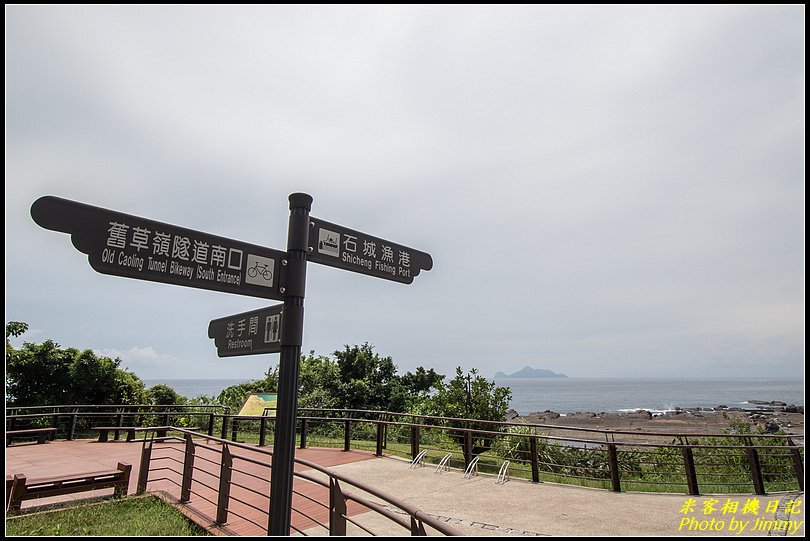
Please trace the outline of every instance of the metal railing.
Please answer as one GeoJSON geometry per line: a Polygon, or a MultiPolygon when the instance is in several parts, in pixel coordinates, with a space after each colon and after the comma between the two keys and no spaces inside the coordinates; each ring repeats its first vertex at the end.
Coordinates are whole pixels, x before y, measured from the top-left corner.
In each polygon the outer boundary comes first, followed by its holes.
{"type": "Polygon", "coordinates": [[[685,434],[636,431],[616,431],[565,426],[485,421],[380,412],[363,412],[355,418],[355,410],[301,410],[301,445],[334,446],[342,426],[343,448],[370,448],[373,440],[376,454],[395,454],[412,459],[422,454],[426,462],[448,464],[462,471],[477,457],[479,470],[495,475],[504,460],[509,460],[513,477],[521,477],[536,482],[548,481],[579,484],[617,491],[625,490],[688,493],[763,493],[804,489],[803,445],[794,443],[795,436],[763,434],[685,434]],[[490,425],[490,431],[464,427],[490,425]],[[319,429],[323,435],[319,438],[310,433],[319,429]],[[314,411],[328,415],[313,416],[314,411]]]}
{"type": "MultiPolygon", "coordinates": [[[[463,472],[477,456],[479,472],[495,475],[505,459],[510,461],[510,476],[538,482],[557,482],[577,484],[617,491],[648,491],[696,494],[703,493],[763,493],[804,489],[804,445],[795,441],[796,435],[742,434],[694,434],[604,430],[562,426],[435,417],[378,411],[323,409],[300,409],[297,433],[300,449],[312,446],[368,450],[379,456],[387,454],[413,459],[422,454],[425,463],[437,464],[449,453],[448,465],[463,472]]],[[[210,436],[265,445],[273,441],[274,417],[268,415],[247,417],[229,414],[222,406],[173,406],[168,410],[163,406],[57,406],[40,408],[7,408],[6,429],[13,429],[16,422],[48,424],[58,428],[57,437],[73,438],[92,435],[91,427],[95,425],[128,426],[170,425],[182,427],[196,426],[210,436]]]]}
{"type": "MultiPolygon", "coordinates": [[[[20,427],[37,426],[49,426],[57,429],[56,436],[69,440],[91,437],[95,434],[91,427],[96,426],[145,427],[159,425],[169,425],[206,427],[210,434],[221,427],[223,417],[229,416],[229,408],[220,405],[57,405],[55,406],[22,406],[6,408],[6,430],[13,430],[20,427]]],[[[119,433],[114,438],[118,439],[119,433]]]]}
{"type": "MultiPolygon", "coordinates": [[[[272,451],[176,427],[152,427],[153,436],[143,442],[137,493],[144,493],[152,486],[174,486],[174,495],[180,503],[189,503],[193,499],[213,506],[216,524],[225,525],[235,517],[252,525],[256,530],[269,532],[269,480],[272,473],[272,451]],[[179,432],[183,437],[155,437],[168,431],[179,432]]],[[[430,530],[443,535],[459,535],[456,530],[412,505],[362,482],[309,461],[295,458],[296,465],[305,467],[308,471],[294,471],[296,482],[293,489],[292,530],[300,534],[314,531],[316,536],[328,530],[329,535],[346,535],[349,523],[367,533],[375,534],[359,516],[358,508],[374,512],[415,535],[426,535],[430,530]],[[346,488],[352,488],[365,494],[347,492],[346,488]],[[350,504],[354,505],[354,512],[349,511],[350,504]]]]}

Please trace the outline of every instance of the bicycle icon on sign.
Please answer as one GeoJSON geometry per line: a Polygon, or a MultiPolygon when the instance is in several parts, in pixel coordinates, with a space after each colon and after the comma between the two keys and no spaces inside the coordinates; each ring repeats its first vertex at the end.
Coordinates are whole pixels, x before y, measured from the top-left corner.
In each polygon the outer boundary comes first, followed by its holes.
{"type": "Polygon", "coordinates": [[[247,271],[248,276],[252,278],[256,278],[258,276],[262,276],[265,280],[272,281],[273,279],[273,270],[268,268],[269,264],[260,265],[258,261],[256,261],[253,267],[248,268],[247,271]]]}
{"type": "Polygon", "coordinates": [[[260,286],[270,288],[274,287],[274,274],[276,263],[274,259],[249,253],[247,256],[247,266],[245,280],[246,283],[260,286]]]}

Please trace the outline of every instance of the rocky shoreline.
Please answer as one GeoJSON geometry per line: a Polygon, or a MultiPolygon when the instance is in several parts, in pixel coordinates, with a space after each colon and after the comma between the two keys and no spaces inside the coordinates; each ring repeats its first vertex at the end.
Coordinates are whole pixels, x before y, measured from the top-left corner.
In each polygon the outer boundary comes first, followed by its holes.
{"type": "Polygon", "coordinates": [[[775,401],[749,400],[750,408],[732,407],[725,405],[719,405],[714,408],[675,408],[671,411],[656,413],[646,410],[638,410],[634,412],[578,412],[563,414],[548,410],[521,416],[513,410],[509,412],[507,420],[537,424],[613,430],[620,431],[639,431],[685,433],[704,433],[721,434],[736,429],[742,424],[749,425],[754,432],[774,433],[781,432],[787,434],[804,435],[804,406],[775,401]]]}

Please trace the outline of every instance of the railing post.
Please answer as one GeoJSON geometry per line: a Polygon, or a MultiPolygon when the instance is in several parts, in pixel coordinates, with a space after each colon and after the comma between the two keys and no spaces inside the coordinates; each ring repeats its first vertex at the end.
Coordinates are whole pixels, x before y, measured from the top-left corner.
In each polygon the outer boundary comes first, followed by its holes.
{"type": "MultiPolygon", "coordinates": [[[[54,413],[52,417],[52,428],[56,428],[58,433],[59,426],[60,416],[58,413],[54,413]]],[[[54,433],[51,438],[51,440],[55,438],[57,433],[54,433]]]]}
{"type": "Polygon", "coordinates": [[[262,416],[260,420],[259,435],[259,446],[266,446],[266,417],[262,416]]]}
{"type": "Polygon", "coordinates": [[[307,445],[308,420],[308,419],[302,417],[301,422],[301,427],[300,448],[305,449],[307,445]]]}
{"type": "Polygon", "coordinates": [[[351,449],[351,445],[350,441],[351,437],[351,422],[348,418],[343,422],[345,423],[344,432],[344,451],[348,451],[351,449]]]}
{"type": "Polygon", "coordinates": [[[620,473],[618,459],[617,447],[615,443],[608,443],[607,446],[608,460],[610,472],[612,488],[613,492],[621,492],[620,477],[620,473]]]}
{"type": "Polygon", "coordinates": [[[227,439],[228,429],[228,414],[223,414],[222,416],[221,439],[227,439]]]}
{"type": "Polygon", "coordinates": [[[208,427],[208,431],[207,432],[209,436],[213,436],[214,435],[215,425],[215,413],[211,412],[209,415],[208,427]]]}
{"type": "Polygon", "coordinates": [[[536,483],[540,482],[539,473],[538,455],[537,444],[537,436],[530,436],[530,450],[531,468],[532,482],[536,483]]]}
{"type": "Polygon", "coordinates": [[[762,475],[760,463],[757,450],[753,445],[751,438],[744,438],[747,446],[746,450],[753,484],[755,493],[759,495],[765,495],[765,490],[762,475]]]}
{"type": "Polygon", "coordinates": [[[152,446],[152,441],[144,441],[142,449],[136,493],[140,495],[145,493],[147,488],[148,478],[150,465],[152,446]]]}
{"type": "Polygon", "coordinates": [[[464,463],[465,469],[468,467],[472,460],[472,433],[466,429],[463,434],[464,437],[463,442],[463,447],[464,463]]]}
{"type": "Polygon", "coordinates": [[[376,436],[376,456],[383,456],[384,431],[386,425],[378,420],[376,424],[377,431],[376,436]]]}
{"type": "Polygon", "coordinates": [[[411,516],[410,519],[411,529],[410,527],[411,536],[427,536],[423,521],[418,521],[415,517],[411,516]]]}
{"type": "MultiPolygon", "coordinates": [[[[119,412],[116,416],[116,426],[119,427],[123,427],[123,414],[119,412]]],[[[114,434],[114,440],[117,441],[120,439],[120,431],[115,429],[114,434]]]]}
{"type": "Polygon", "coordinates": [[[162,426],[169,426],[169,413],[164,413],[162,419],[162,426]]]}
{"type": "Polygon", "coordinates": [[[787,438],[787,444],[792,447],[790,450],[792,458],[794,471],[797,479],[800,490],[804,491],[804,468],[800,452],[798,448],[796,448],[792,438],[787,438]]]}
{"type": "Polygon", "coordinates": [[[236,442],[237,440],[238,431],[239,419],[235,417],[232,419],[231,440],[232,441],[236,442]]]}
{"type": "Polygon", "coordinates": [[[75,438],[75,434],[78,416],[75,412],[70,415],[70,422],[69,429],[67,437],[68,440],[72,440],[75,438]]]}
{"type": "Polygon", "coordinates": [[[685,473],[687,481],[689,493],[691,495],[699,495],[699,490],[693,455],[691,447],[687,446],[681,448],[684,461],[685,473]]]}
{"type": "Polygon", "coordinates": [[[223,443],[222,450],[219,489],[217,503],[216,523],[220,525],[227,523],[228,514],[229,494],[233,460],[227,445],[223,443]]]}
{"type": "MultiPolygon", "coordinates": [[[[387,450],[387,442],[388,430],[389,426],[387,422],[383,426],[383,431],[384,429],[383,436],[383,448],[387,450]]],[[[387,415],[383,415],[382,418],[383,421],[387,421],[389,420],[389,416],[387,415]]]]}
{"type": "Polygon", "coordinates": [[[127,495],[132,466],[131,464],[118,462],[117,465],[117,469],[123,473],[120,482],[117,482],[114,488],[114,495],[117,497],[123,497],[127,495]]]}
{"type": "Polygon", "coordinates": [[[414,459],[419,455],[420,451],[420,429],[418,425],[411,425],[411,458],[414,459]]]}
{"type": "Polygon", "coordinates": [[[11,490],[7,490],[10,494],[8,502],[8,511],[18,512],[21,511],[21,505],[27,493],[26,482],[27,484],[27,477],[23,474],[13,474],[11,490]]]}
{"type": "Polygon", "coordinates": [[[185,447],[183,473],[180,500],[181,503],[186,503],[190,500],[195,456],[195,444],[193,443],[191,434],[185,433],[185,447]]]}
{"type": "Polygon", "coordinates": [[[329,536],[346,536],[346,517],[347,511],[346,500],[343,494],[337,479],[330,477],[329,508],[330,508],[329,531],[329,536]]]}

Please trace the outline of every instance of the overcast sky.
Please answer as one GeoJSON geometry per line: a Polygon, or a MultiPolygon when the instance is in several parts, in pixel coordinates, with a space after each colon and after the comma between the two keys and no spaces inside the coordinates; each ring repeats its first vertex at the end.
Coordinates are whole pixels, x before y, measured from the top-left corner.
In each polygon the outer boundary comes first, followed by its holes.
{"type": "Polygon", "coordinates": [[[311,263],[308,272],[303,350],[327,355],[346,344],[371,343],[405,372],[421,365],[451,375],[457,365],[490,376],[532,365],[578,377],[643,376],[804,376],[805,6],[580,7],[6,6],[5,11],[6,158],[5,165],[6,319],[29,323],[28,341],[46,339],[119,357],[142,378],[257,378],[278,362],[277,354],[220,359],[207,333],[209,320],[274,304],[260,299],[97,274],[64,234],[39,228],[30,217],[30,204],[41,195],[52,195],[277,249],[285,250],[289,193],[306,192],[314,198],[312,215],[430,253],[435,266],[406,285],[311,263]]]}

